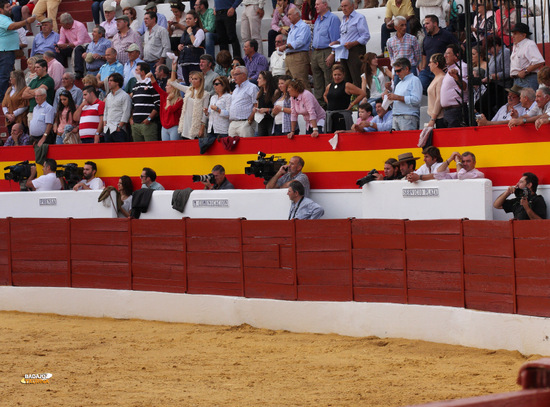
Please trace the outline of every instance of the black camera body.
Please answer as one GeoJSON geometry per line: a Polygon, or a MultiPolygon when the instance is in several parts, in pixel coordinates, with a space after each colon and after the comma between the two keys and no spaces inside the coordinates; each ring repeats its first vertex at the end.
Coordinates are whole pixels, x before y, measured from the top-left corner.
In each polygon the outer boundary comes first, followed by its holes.
{"type": "Polygon", "coordinates": [[[519,187],[514,190],[514,195],[518,198],[526,197],[528,200],[532,198],[531,193],[531,192],[528,187],[523,188],[519,188],[519,187]]]}
{"type": "Polygon", "coordinates": [[[264,179],[264,184],[267,184],[270,179],[278,172],[281,167],[287,164],[287,162],[284,158],[272,156],[266,158],[266,153],[258,152],[258,156],[257,160],[247,161],[250,166],[245,168],[245,175],[253,175],[256,177],[264,179]]]}
{"type": "Polygon", "coordinates": [[[9,173],[5,173],[4,176],[5,180],[17,182],[23,181],[29,178],[31,174],[31,167],[37,165],[33,163],[31,165],[28,160],[9,166],[5,167],[4,170],[9,170],[9,173]]]}
{"type": "Polygon", "coordinates": [[[376,179],[377,179],[378,171],[375,169],[373,169],[364,177],[356,181],[356,186],[357,184],[360,188],[364,185],[376,179]]]}
{"type": "Polygon", "coordinates": [[[210,174],[204,175],[193,175],[192,177],[192,181],[195,182],[207,182],[213,185],[214,183],[215,185],[215,178],[213,174],[211,172],[210,174]]]}
{"type": "Polygon", "coordinates": [[[71,189],[84,178],[83,171],[83,167],[78,167],[77,163],[67,163],[69,164],[59,165],[57,166],[64,168],[60,170],[56,170],[56,177],[65,179],[65,189],[71,189]]]}

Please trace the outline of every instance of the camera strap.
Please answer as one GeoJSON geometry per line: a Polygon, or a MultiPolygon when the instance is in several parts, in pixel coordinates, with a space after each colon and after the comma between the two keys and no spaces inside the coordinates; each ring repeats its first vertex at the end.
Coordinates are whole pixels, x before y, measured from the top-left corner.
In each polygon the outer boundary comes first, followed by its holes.
{"type": "Polygon", "coordinates": [[[303,196],[298,203],[295,208],[294,213],[290,212],[288,220],[294,219],[301,204],[304,198],[303,196]]]}

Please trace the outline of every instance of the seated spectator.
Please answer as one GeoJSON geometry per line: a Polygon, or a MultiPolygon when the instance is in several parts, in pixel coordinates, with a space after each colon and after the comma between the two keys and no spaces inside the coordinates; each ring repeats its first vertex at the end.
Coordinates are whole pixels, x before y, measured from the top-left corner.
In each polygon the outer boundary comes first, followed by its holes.
{"type": "Polygon", "coordinates": [[[289,185],[287,194],[291,202],[290,210],[288,220],[295,219],[305,220],[310,219],[320,219],[324,214],[324,209],[319,205],[307,197],[305,197],[305,187],[298,181],[292,181],[289,185]]]}
{"type": "Polygon", "coordinates": [[[427,90],[428,100],[428,108],[427,112],[430,118],[428,125],[430,127],[443,128],[447,127],[445,123],[443,109],[441,105],[441,87],[445,74],[446,63],[443,54],[437,53],[430,56],[430,61],[428,65],[430,70],[433,75],[433,78],[427,90]]]}
{"type": "MultiPolygon", "coordinates": [[[[523,116],[525,117],[529,117],[532,111],[538,109],[536,101],[536,92],[531,88],[523,88],[520,93],[520,102],[522,107],[524,111],[523,116]]],[[[512,111],[511,118],[516,118],[520,116],[517,111],[512,111]]]]}
{"type": "Polygon", "coordinates": [[[169,81],[166,86],[166,90],[163,90],[160,86],[152,73],[148,73],[147,76],[150,80],[155,91],[159,94],[160,98],[159,116],[161,125],[161,141],[176,140],[180,140],[181,138],[178,133],[178,126],[182,108],[183,102],[180,91],[177,88],[173,87],[171,82],[169,81]]]}
{"type": "Polygon", "coordinates": [[[170,50],[170,43],[168,30],[157,22],[157,18],[162,15],[148,10],[144,17],[144,22],[147,27],[143,36],[143,58],[150,66],[151,70],[154,70],[156,66],[166,63],[166,58],[167,54],[170,50]]]}
{"type": "Polygon", "coordinates": [[[272,133],[274,119],[271,113],[274,106],[273,100],[275,91],[275,84],[271,72],[267,71],[261,71],[258,77],[258,82],[259,90],[257,98],[257,102],[253,112],[265,115],[263,118],[258,124],[257,131],[257,136],[270,136],[272,133]]]}
{"type": "MultiPolygon", "coordinates": [[[[285,62],[286,54],[283,52],[277,50],[272,53],[270,59],[270,63],[269,61],[271,71],[274,77],[280,76],[286,74],[286,64],[285,62]]],[[[275,44],[277,48],[286,45],[286,37],[280,34],[275,37],[275,44]]]]}
{"type": "Polygon", "coordinates": [[[290,9],[295,8],[295,4],[291,4],[289,0],[277,0],[277,5],[274,9],[271,24],[271,29],[268,33],[268,57],[270,57],[275,50],[275,39],[279,33],[280,34],[287,36],[290,30],[291,22],[288,15],[290,9]]]}
{"type": "Polygon", "coordinates": [[[254,136],[255,129],[253,125],[254,121],[254,114],[253,109],[256,102],[257,94],[259,90],[257,86],[247,80],[248,72],[245,66],[239,65],[232,70],[232,77],[236,86],[233,92],[229,114],[230,123],[228,131],[229,136],[252,137],[254,136]]]}
{"type": "Polygon", "coordinates": [[[155,181],[157,176],[155,171],[150,168],[146,167],[142,169],[142,172],[140,177],[142,184],[142,188],[145,188],[155,190],[162,190],[166,189],[159,183],[155,181]]]}
{"type": "Polygon", "coordinates": [[[83,87],[87,87],[90,86],[94,89],[97,96],[100,100],[104,101],[106,97],[106,93],[103,89],[99,88],[99,83],[96,76],[91,75],[87,75],[82,79],[83,87]]]}
{"type": "Polygon", "coordinates": [[[385,86],[388,81],[388,76],[385,72],[390,70],[386,67],[378,68],[378,59],[375,53],[371,52],[367,52],[363,58],[362,74],[361,75],[362,80],[361,89],[366,92],[367,102],[372,104],[374,108],[376,101],[382,98],[382,95],[385,89],[385,86]]]}
{"type": "Polygon", "coordinates": [[[44,54],[44,59],[48,65],[48,74],[54,81],[54,89],[57,90],[61,85],[62,79],[65,69],[61,63],[55,59],[55,54],[51,51],[46,51],[44,54]]]}
{"type": "Polygon", "coordinates": [[[168,21],[168,31],[170,36],[171,50],[177,53],[180,40],[187,28],[186,24],[185,5],[178,1],[170,3],[170,7],[173,15],[168,21]]]}
{"type": "Polygon", "coordinates": [[[29,103],[28,99],[23,99],[23,93],[27,87],[26,85],[23,71],[19,70],[15,70],[10,73],[10,85],[5,94],[2,103],[2,110],[5,117],[6,125],[10,128],[16,123],[20,123],[27,127],[28,124],[27,119],[27,115],[29,103]]]}
{"type": "Polygon", "coordinates": [[[214,81],[213,85],[214,85],[215,94],[210,98],[210,105],[208,109],[208,117],[209,117],[207,133],[209,138],[222,138],[228,136],[229,124],[229,114],[232,98],[229,80],[224,76],[218,76],[214,81]]]}
{"type": "Polygon", "coordinates": [[[434,175],[434,178],[439,180],[444,179],[457,179],[461,180],[466,179],[470,179],[485,178],[484,173],[483,173],[475,168],[476,162],[476,158],[474,154],[466,150],[462,155],[458,152],[453,152],[450,157],[441,164],[434,175]],[[453,160],[456,162],[457,172],[453,173],[448,172],[449,170],[449,165],[453,160]]]}
{"type": "Polygon", "coordinates": [[[516,23],[512,30],[512,39],[514,44],[510,62],[510,75],[514,80],[514,84],[523,87],[530,87],[536,90],[538,88],[537,73],[544,65],[545,61],[535,42],[527,38],[531,33],[528,26],[523,23],[516,23]]]}
{"type": "Polygon", "coordinates": [[[544,198],[536,193],[538,185],[538,177],[532,173],[526,171],[515,186],[509,186],[506,191],[501,194],[495,201],[493,205],[495,209],[502,209],[507,213],[513,212],[514,219],[521,220],[546,219],[547,215],[547,208],[544,198]],[[509,200],[506,199],[513,194],[517,197],[509,200]]]}
{"type": "Polygon", "coordinates": [[[135,76],[135,70],[138,63],[144,62],[140,57],[140,50],[138,45],[134,43],[129,46],[126,50],[129,59],[124,65],[123,70],[124,76],[124,80],[123,89],[130,94],[137,80],[135,76]]]}
{"type": "Polygon", "coordinates": [[[117,189],[120,194],[122,206],[118,208],[119,213],[118,214],[118,218],[129,218],[131,213],[132,205],[133,184],[131,179],[128,175],[123,175],[118,182],[117,189]]]}
{"type": "Polygon", "coordinates": [[[416,166],[416,161],[420,157],[413,157],[413,154],[410,152],[409,152],[398,155],[398,160],[400,172],[403,177],[403,180],[407,179],[408,175],[414,173],[416,166]]]}
{"type": "Polygon", "coordinates": [[[290,96],[288,92],[288,86],[290,82],[290,76],[283,75],[278,78],[278,88],[274,96],[275,101],[272,113],[274,120],[272,135],[285,135],[289,133],[291,129],[291,103],[290,96]]]}
{"type": "Polygon", "coordinates": [[[55,111],[58,105],[61,92],[65,90],[70,92],[74,101],[75,105],[78,106],[82,103],[83,97],[82,90],[74,84],[75,80],[75,75],[70,72],[65,72],[62,77],[62,85],[56,92],[53,105],[52,105],[55,111]]]}
{"type": "Polygon", "coordinates": [[[416,37],[407,33],[407,19],[403,16],[396,16],[394,19],[394,26],[396,31],[396,35],[388,40],[386,45],[392,65],[398,60],[396,59],[404,58],[408,59],[411,65],[410,71],[415,75],[418,75],[417,67],[421,61],[421,48],[416,37]]]}
{"type": "Polygon", "coordinates": [[[44,162],[43,167],[43,175],[37,178],[36,179],[37,173],[36,166],[31,166],[31,172],[30,177],[26,180],[26,185],[29,190],[36,191],[53,191],[62,189],[62,184],[59,178],[56,177],[57,164],[55,160],[50,158],[46,158],[44,162]]]}
{"type": "Polygon", "coordinates": [[[166,86],[168,81],[170,77],[171,72],[170,70],[166,65],[162,64],[163,65],[158,65],[155,70],[154,74],[157,83],[161,89],[166,90],[166,86]]]}
{"type": "MultiPolygon", "coordinates": [[[[434,174],[438,172],[438,168],[442,165],[443,161],[440,151],[437,147],[431,146],[423,150],[424,160],[425,164],[415,171],[407,174],[407,180],[410,182],[422,181],[434,179],[434,174]]],[[[445,172],[449,172],[448,167],[445,172]]]]}
{"type": "Polygon", "coordinates": [[[346,77],[344,66],[337,64],[332,67],[332,82],[326,88],[323,97],[327,105],[327,109],[326,132],[332,133],[338,130],[346,130],[352,128],[352,109],[362,101],[366,97],[366,93],[349,81],[345,81],[346,77]],[[353,102],[350,98],[355,95],[353,102]]]}
{"type": "Polygon", "coordinates": [[[92,40],[85,50],[82,46],[78,46],[75,51],[75,73],[79,78],[79,79],[83,77],[84,68],[82,60],[86,62],[86,71],[90,74],[97,75],[105,60],[105,55],[108,48],[111,48],[111,41],[105,38],[105,29],[99,25],[92,30],[92,40]]]}
{"type": "MultiPolygon", "coordinates": [[[[137,14],[135,8],[133,7],[127,7],[123,9],[123,16],[129,17],[128,18],[129,22],[129,26],[127,26],[140,35],[139,30],[141,26],[140,22],[137,18],[137,14]]],[[[120,28],[119,31],[120,33],[120,28]]]]}
{"type": "Polygon", "coordinates": [[[377,180],[399,180],[403,178],[400,171],[399,166],[399,161],[394,158],[390,158],[384,162],[384,173],[377,176],[377,180]]]}
{"type": "Polygon", "coordinates": [[[305,164],[304,160],[298,156],[294,156],[289,160],[289,164],[280,167],[277,173],[270,179],[266,185],[266,189],[277,189],[289,187],[292,181],[299,181],[304,188],[303,196],[309,197],[310,193],[310,184],[307,175],[302,172],[302,170],[305,164]]]}
{"type": "MultiPolygon", "coordinates": [[[[216,24],[214,12],[213,8],[209,8],[208,0],[199,0],[195,2],[194,8],[200,17],[203,29],[205,33],[205,48],[206,54],[213,56],[215,55],[215,46],[218,41],[218,37],[216,32],[216,24]]],[[[193,7],[192,2],[190,7],[193,7]]],[[[220,50],[221,53],[223,50],[220,50]]]]}
{"type": "Polygon", "coordinates": [[[306,90],[302,81],[294,79],[289,84],[288,91],[291,98],[291,130],[287,137],[292,139],[296,132],[298,116],[302,115],[306,124],[306,134],[311,134],[312,137],[317,137],[322,131],[326,118],[326,113],[310,91],[306,90]]]}
{"type": "MultiPolygon", "coordinates": [[[[146,14],[151,12],[156,14],[155,18],[156,24],[163,28],[168,29],[168,25],[167,18],[162,14],[157,11],[156,3],[152,1],[148,2],[145,8],[146,14]]],[[[144,20],[137,30],[140,35],[144,35],[148,27],[147,27],[144,16],[144,20]]]]}
{"type": "Polygon", "coordinates": [[[55,112],[53,108],[46,100],[46,90],[41,87],[34,91],[35,106],[34,106],[32,118],[29,124],[29,133],[39,147],[44,144],[53,127],[55,112]]]}
{"type": "Polygon", "coordinates": [[[5,146],[16,146],[31,145],[32,143],[31,139],[29,135],[25,133],[24,126],[20,123],[15,123],[11,128],[11,132],[4,145],[5,146]]]}
{"type": "Polygon", "coordinates": [[[334,132],[335,134],[346,133],[366,132],[370,127],[370,123],[373,119],[372,112],[372,106],[368,103],[364,103],[358,106],[358,118],[356,122],[352,125],[350,130],[338,130],[334,132]]]}
{"type": "Polygon", "coordinates": [[[160,105],[160,99],[159,95],[152,85],[151,80],[146,76],[150,72],[149,65],[144,62],[139,62],[135,70],[135,74],[138,80],[133,88],[131,93],[132,103],[132,115],[130,119],[132,137],[134,142],[145,141],[158,141],[158,132],[156,119],[160,105]]]}
{"type": "Polygon", "coordinates": [[[67,13],[63,13],[60,17],[61,27],[59,41],[56,46],[56,59],[66,67],[67,67],[67,59],[72,56],[73,50],[80,45],[84,45],[90,43],[90,38],[86,26],[82,23],[78,21],[75,21],[71,15],[67,13]]]}
{"type": "Polygon", "coordinates": [[[117,60],[122,64],[126,64],[130,58],[129,55],[128,50],[134,43],[141,54],[142,50],[142,39],[140,35],[137,31],[130,27],[130,19],[126,16],[116,17],[118,32],[112,39],[112,46],[117,52],[117,60]]]}
{"type": "Polygon", "coordinates": [[[419,78],[414,75],[410,72],[410,62],[404,58],[400,58],[394,64],[394,72],[398,75],[400,79],[399,83],[395,87],[395,92],[387,94],[388,100],[394,101],[393,106],[393,121],[392,128],[395,130],[418,130],[419,126],[420,108],[422,93],[422,85],[419,78]]]}
{"type": "Polygon", "coordinates": [[[185,86],[178,83],[176,79],[176,61],[174,61],[172,68],[171,85],[177,89],[185,93],[181,114],[179,120],[178,131],[183,138],[191,139],[200,138],[205,136],[207,118],[205,113],[209,107],[210,94],[204,91],[204,78],[201,72],[191,72],[190,76],[191,86],[185,86]]]}
{"type": "Polygon", "coordinates": [[[512,118],[512,114],[516,111],[516,117],[522,116],[526,113],[520,102],[520,93],[522,89],[515,84],[511,89],[508,89],[508,103],[502,106],[493,118],[489,122],[482,113],[476,120],[479,126],[494,125],[504,124],[508,124],[510,119],[512,118]]]}
{"type": "Polygon", "coordinates": [[[199,60],[199,66],[204,78],[205,85],[204,86],[206,91],[212,95],[214,94],[214,90],[213,83],[215,79],[219,76],[213,71],[215,63],[213,57],[207,54],[203,54],[199,60]]]}
{"type": "Polygon", "coordinates": [[[261,71],[267,71],[269,68],[269,62],[265,56],[258,52],[258,41],[254,40],[245,41],[244,48],[244,58],[247,70],[248,70],[248,80],[253,83],[257,85],[259,75],[261,71]]]}
{"type": "Polygon", "coordinates": [[[444,54],[447,67],[447,71],[441,85],[440,96],[441,105],[444,111],[444,119],[447,127],[461,127],[468,124],[468,116],[465,111],[467,106],[468,94],[468,90],[467,65],[460,61],[460,47],[455,44],[450,44],[447,48],[444,54]]]}
{"type": "Polygon", "coordinates": [[[382,102],[376,102],[376,116],[371,120],[373,121],[368,122],[368,126],[367,131],[389,131],[392,129],[393,121],[393,114],[392,110],[385,110],[383,107],[382,102]]]}
{"type": "Polygon", "coordinates": [[[232,64],[232,58],[230,53],[226,50],[220,50],[216,56],[216,65],[213,71],[219,76],[224,76],[228,78],[232,77],[231,76],[232,64]]]}
{"type": "Polygon", "coordinates": [[[100,25],[105,31],[104,37],[110,40],[118,33],[117,24],[115,18],[115,8],[110,4],[104,4],[104,12],[105,20],[100,25]]]}
{"type": "Polygon", "coordinates": [[[79,134],[82,143],[98,143],[103,141],[104,115],[105,103],[97,98],[96,91],[93,86],[86,86],[83,90],[83,102],[78,108],[74,115],[75,121],[79,122],[79,134]]]}
{"type": "Polygon", "coordinates": [[[60,95],[60,100],[55,115],[53,130],[56,134],[56,144],[64,144],[64,137],[66,132],[71,132],[78,133],[78,123],[75,121],[74,116],[77,109],[76,108],[75,103],[70,92],[65,90],[60,95]],[[70,129],[69,129],[65,126],[70,126],[70,129]]]}
{"type": "Polygon", "coordinates": [[[381,49],[383,52],[386,47],[387,42],[390,37],[391,33],[396,31],[394,25],[394,17],[398,16],[402,16],[409,20],[415,15],[412,5],[411,0],[389,0],[386,4],[386,13],[385,17],[384,22],[381,27],[381,49]]]}
{"type": "Polygon", "coordinates": [[[123,142],[128,141],[128,135],[126,131],[126,125],[129,121],[132,105],[130,96],[122,90],[123,80],[122,76],[118,73],[112,73],[108,79],[109,93],[105,99],[104,120],[105,142],[123,142]]]}
{"type": "Polygon", "coordinates": [[[108,88],[107,80],[111,74],[116,73],[120,74],[122,76],[124,73],[124,67],[121,63],[117,61],[117,51],[113,48],[108,48],[105,53],[105,63],[101,66],[97,75],[96,76],[98,80],[99,86],[104,88],[107,92],[108,88]]]}
{"type": "Polygon", "coordinates": [[[83,170],[83,179],[73,187],[73,191],[84,190],[100,190],[104,188],[104,182],[100,178],[96,177],[97,169],[96,163],[91,161],[87,161],[84,165],[83,170]]]}
{"type": "Polygon", "coordinates": [[[202,182],[205,186],[204,190],[219,190],[236,189],[227,179],[225,175],[225,170],[223,166],[218,164],[214,166],[211,172],[214,177],[215,182],[212,184],[209,182],[202,182]]]}
{"type": "Polygon", "coordinates": [[[50,51],[55,52],[55,47],[59,40],[59,34],[53,31],[53,21],[49,18],[45,18],[41,23],[41,29],[39,33],[35,36],[30,56],[36,56],[34,55],[42,56],[46,51],[50,51]]]}
{"type": "Polygon", "coordinates": [[[28,69],[26,73],[25,74],[25,81],[27,86],[29,86],[31,81],[35,78],[37,77],[37,75],[35,71],[35,65],[37,61],[41,59],[36,56],[34,56],[27,59],[27,65],[28,69]]]}
{"type": "Polygon", "coordinates": [[[511,119],[508,124],[510,129],[514,127],[523,125],[527,123],[534,123],[540,118],[544,115],[550,113],[550,88],[544,87],[540,87],[536,92],[535,102],[537,103],[537,107],[529,110],[526,117],[519,117],[511,119]]]}
{"type": "Polygon", "coordinates": [[[178,48],[180,52],[179,63],[184,81],[186,85],[190,85],[189,78],[190,71],[191,72],[200,70],[200,58],[204,53],[204,47],[205,35],[200,18],[199,17],[195,10],[189,10],[186,15],[186,20],[187,28],[180,40],[180,44],[178,48]]]}

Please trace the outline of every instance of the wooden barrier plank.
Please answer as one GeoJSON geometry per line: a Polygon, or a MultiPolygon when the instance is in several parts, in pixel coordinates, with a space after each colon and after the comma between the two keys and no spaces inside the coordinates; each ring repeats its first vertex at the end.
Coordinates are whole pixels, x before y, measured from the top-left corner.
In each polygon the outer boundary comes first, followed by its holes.
{"type": "Polygon", "coordinates": [[[139,250],[134,248],[132,252],[132,260],[133,264],[146,263],[144,264],[159,263],[181,265],[183,265],[182,250],[165,250],[167,249],[151,251],[139,250]],[[154,252],[154,258],[151,257],[154,252]]]}
{"type": "Polygon", "coordinates": [[[250,281],[245,278],[245,292],[247,298],[260,298],[284,300],[296,300],[295,284],[290,285],[284,284],[277,284],[257,282],[250,281]]]}
{"type": "Polygon", "coordinates": [[[546,407],[550,405],[550,389],[531,389],[499,394],[445,401],[432,402],[425,404],[413,406],[416,407],[546,407]]]}
{"type": "Polygon", "coordinates": [[[175,239],[178,239],[182,237],[183,220],[178,220],[156,219],[152,220],[134,219],[132,221],[132,238],[141,237],[148,237],[152,236],[159,237],[171,237],[175,239]]]}
{"type": "Polygon", "coordinates": [[[171,280],[167,283],[167,281],[162,279],[158,280],[158,279],[134,277],[132,282],[133,290],[142,291],[151,291],[173,293],[186,293],[186,285],[185,281],[179,284],[175,281],[171,280]]]}
{"type": "Polygon", "coordinates": [[[436,305],[447,306],[462,307],[463,303],[462,291],[444,291],[432,290],[412,289],[408,289],[408,303],[423,305],[436,305]]]}
{"type": "Polygon", "coordinates": [[[264,247],[264,251],[255,251],[249,252],[247,246],[244,247],[243,258],[244,267],[266,267],[275,268],[279,267],[280,263],[280,250],[278,245],[267,245],[264,247]]]}
{"type": "Polygon", "coordinates": [[[63,274],[68,272],[68,265],[66,260],[60,260],[40,261],[25,259],[20,260],[12,260],[12,273],[30,273],[53,274],[63,274]]]}
{"type": "Polygon", "coordinates": [[[302,285],[298,284],[298,300],[305,301],[352,301],[352,293],[348,285],[342,286],[337,286],[335,285],[331,286],[329,291],[325,285],[302,285]]]}
{"type": "Polygon", "coordinates": [[[149,278],[157,280],[166,280],[165,283],[170,282],[178,283],[186,280],[185,273],[185,269],[183,265],[166,264],[158,262],[156,263],[134,263],[132,268],[133,278],[140,278],[142,279],[149,278]]]}
{"type": "Polygon", "coordinates": [[[511,252],[511,240],[509,236],[502,237],[497,236],[493,237],[464,237],[464,250],[466,255],[491,256],[510,257],[514,256],[511,252]]]}
{"type": "Polygon", "coordinates": [[[427,234],[444,235],[444,234],[457,235],[461,235],[461,220],[417,220],[413,221],[405,221],[406,231],[406,235],[419,234],[423,235],[427,234]]]}
{"type": "Polygon", "coordinates": [[[398,288],[403,289],[404,283],[402,270],[369,270],[355,269],[354,267],[353,280],[353,287],[367,287],[392,288],[398,288]]]}
{"type": "Polygon", "coordinates": [[[350,257],[347,252],[341,251],[336,252],[306,252],[298,253],[298,276],[301,270],[321,270],[319,269],[330,270],[348,268],[351,266],[352,259],[350,257]]]}
{"type": "Polygon", "coordinates": [[[245,267],[244,271],[245,275],[245,281],[247,281],[259,284],[261,283],[294,285],[294,270],[290,269],[286,270],[278,268],[245,267]]]}
{"type": "Polygon", "coordinates": [[[476,255],[464,255],[465,273],[468,274],[485,274],[507,276],[513,277],[514,269],[514,262],[513,258],[484,256],[476,255]]]}
{"type": "Polygon", "coordinates": [[[241,263],[240,253],[230,252],[187,252],[187,258],[189,270],[190,269],[198,267],[239,268],[241,263]]]}
{"type": "Polygon", "coordinates": [[[518,221],[514,221],[514,239],[541,239],[546,240],[550,239],[550,229],[546,220],[531,220],[528,222],[518,221]]]}
{"type": "Polygon", "coordinates": [[[550,275],[550,258],[524,259],[526,258],[521,259],[515,259],[515,265],[516,275],[519,277],[545,277],[550,275]]]}
{"type": "Polygon", "coordinates": [[[461,235],[432,234],[415,234],[411,235],[407,234],[406,241],[407,250],[421,249],[438,250],[459,250],[461,242],[461,235]]]}
{"type": "Polygon", "coordinates": [[[538,297],[550,297],[550,277],[543,278],[537,277],[517,277],[516,280],[517,287],[516,290],[518,295],[538,297]]]}
{"type": "Polygon", "coordinates": [[[436,271],[421,271],[409,270],[408,275],[408,286],[409,290],[414,289],[445,291],[457,291],[461,290],[462,286],[461,276],[460,273],[436,271]]]}
{"type": "Polygon", "coordinates": [[[194,236],[187,236],[187,248],[188,252],[234,252],[239,253],[241,248],[239,236],[229,237],[221,237],[216,235],[207,237],[203,236],[198,237],[194,236]]]}
{"type": "Polygon", "coordinates": [[[128,236],[128,231],[114,231],[92,230],[87,230],[72,228],[71,231],[71,241],[75,244],[98,245],[116,245],[125,244],[128,236]]]}
{"type": "Polygon", "coordinates": [[[87,274],[97,276],[100,278],[108,279],[112,277],[126,277],[129,269],[129,264],[125,262],[121,262],[117,263],[113,262],[105,262],[100,260],[94,261],[90,261],[72,260],[72,274],[87,274]]]}
{"type": "Polygon", "coordinates": [[[72,233],[77,233],[81,231],[92,231],[115,232],[128,232],[128,219],[121,218],[119,219],[102,218],[84,219],[78,218],[80,219],[71,219],[71,223],[72,233]]]}
{"type": "Polygon", "coordinates": [[[406,297],[405,299],[403,288],[382,288],[364,287],[360,287],[354,286],[354,301],[363,302],[378,302],[395,303],[406,304],[406,297]]]}
{"type": "Polygon", "coordinates": [[[467,290],[465,294],[466,308],[483,311],[506,313],[513,313],[514,311],[513,299],[512,295],[483,292],[477,292],[473,290],[467,290]]]}
{"type": "Polygon", "coordinates": [[[12,286],[22,286],[45,287],[68,287],[67,276],[67,272],[63,273],[49,274],[37,272],[27,272],[23,273],[12,273],[12,286]]]}
{"type": "Polygon", "coordinates": [[[334,252],[348,250],[350,243],[350,237],[348,233],[345,234],[341,233],[341,229],[336,229],[333,231],[334,235],[328,236],[327,235],[311,236],[297,235],[297,252],[334,252]]]}
{"type": "Polygon", "coordinates": [[[309,286],[314,285],[325,286],[326,290],[330,292],[332,290],[332,286],[351,285],[352,283],[350,274],[348,268],[338,269],[328,269],[304,270],[299,268],[297,277],[298,281],[298,285],[307,285],[309,286]]]}
{"type": "Polygon", "coordinates": [[[392,235],[374,234],[369,235],[352,235],[352,244],[354,249],[394,249],[403,250],[403,244],[402,235],[392,235]]]}
{"type": "Polygon", "coordinates": [[[240,235],[240,219],[187,219],[186,227],[187,229],[187,236],[195,238],[202,237],[211,237],[215,236],[219,238],[234,238],[240,235]]]}
{"type": "Polygon", "coordinates": [[[362,248],[358,249],[353,249],[353,265],[354,269],[377,270],[399,270],[403,272],[404,262],[401,249],[394,250],[392,249],[384,250],[386,249],[371,249],[362,248]]]}
{"type": "Polygon", "coordinates": [[[248,220],[243,223],[243,243],[250,244],[254,241],[258,240],[263,241],[263,239],[276,239],[277,243],[284,240],[291,244],[291,235],[294,233],[292,223],[285,220],[248,220]]]}
{"type": "Polygon", "coordinates": [[[222,286],[219,282],[205,281],[200,281],[193,279],[189,279],[188,282],[187,292],[190,294],[206,294],[217,295],[238,296],[242,296],[242,281],[234,282],[225,282],[222,286]]]}
{"type": "Polygon", "coordinates": [[[460,251],[450,251],[436,250],[432,251],[427,248],[424,250],[409,250],[408,248],[406,252],[407,256],[407,270],[414,270],[437,271],[457,272],[457,273],[461,272],[461,255],[460,251]]]}
{"type": "Polygon", "coordinates": [[[466,274],[465,279],[466,291],[482,292],[489,293],[513,295],[513,288],[514,280],[513,275],[505,276],[474,274],[466,274]]]}
{"type": "Polygon", "coordinates": [[[521,295],[517,294],[517,314],[546,317],[550,317],[550,297],[529,296],[521,295]]]}
{"type": "Polygon", "coordinates": [[[384,235],[395,236],[403,234],[403,220],[387,219],[352,219],[352,234],[357,236],[384,235]]]}
{"type": "Polygon", "coordinates": [[[242,283],[242,276],[240,267],[189,267],[187,273],[188,281],[210,282],[214,284],[236,283],[238,282],[242,283]]]}
{"type": "Polygon", "coordinates": [[[550,250],[550,239],[520,239],[516,238],[514,241],[515,252],[516,254],[516,258],[528,258],[526,259],[544,258],[542,259],[548,258],[548,253],[550,250]]]}
{"type": "Polygon", "coordinates": [[[509,238],[511,227],[511,222],[480,220],[463,220],[463,233],[465,237],[490,238],[490,239],[499,238],[509,238]]]}
{"type": "Polygon", "coordinates": [[[50,244],[46,242],[42,245],[38,243],[30,245],[12,247],[12,260],[33,260],[38,262],[45,261],[54,261],[67,260],[67,244],[59,245],[61,244],[50,244]]]}
{"type": "Polygon", "coordinates": [[[161,236],[158,235],[154,236],[132,236],[132,249],[134,253],[142,251],[151,252],[156,252],[160,250],[175,250],[183,252],[183,247],[185,240],[183,236],[161,236]]]}
{"type": "Polygon", "coordinates": [[[128,250],[128,246],[126,242],[120,242],[125,243],[117,246],[113,245],[98,245],[76,244],[71,244],[71,254],[72,260],[89,261],[99,260],[100,259],[105,262],[117,262],[124,261],[129,262],[128,250]]]}

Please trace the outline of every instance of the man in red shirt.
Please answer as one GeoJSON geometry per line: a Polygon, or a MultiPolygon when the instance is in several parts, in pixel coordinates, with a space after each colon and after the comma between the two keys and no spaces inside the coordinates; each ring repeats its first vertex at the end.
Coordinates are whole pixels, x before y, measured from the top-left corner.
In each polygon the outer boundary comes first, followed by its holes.
{"type": "Polygon", "coordinates": [[[103,141],[103,118],[105,105],[104,102],[98,99],[93,86],[88,86],[83,89],[83,103],[78,108],[74,115],[74,120],[78,122],[79,120],[79,126],[72,131],[79,131],[80,136],[82,143],[98,143],[103,141]]]}

